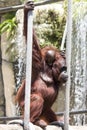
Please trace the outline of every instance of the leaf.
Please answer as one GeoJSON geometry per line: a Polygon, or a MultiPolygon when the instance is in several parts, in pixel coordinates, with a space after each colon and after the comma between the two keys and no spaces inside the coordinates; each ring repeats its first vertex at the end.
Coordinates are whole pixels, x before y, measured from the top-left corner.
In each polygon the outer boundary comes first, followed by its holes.
{"type": "Polygon", "coordinates": [[[9,27],[7,23],[5,26],[4,24],[2,28],[0,28],[0,34],[1,34],[7,31],[9,27]]]}
{"type": "Polygon", "coordinates": [[[16,31],[17,23],[15,16],[14,18],[5,20],[4,22],[0,24],[0,35],[4,33],[5,32],[7,32],[8,38],[7,36],[7,40],[11,40],[14,36],[16,31]]]}

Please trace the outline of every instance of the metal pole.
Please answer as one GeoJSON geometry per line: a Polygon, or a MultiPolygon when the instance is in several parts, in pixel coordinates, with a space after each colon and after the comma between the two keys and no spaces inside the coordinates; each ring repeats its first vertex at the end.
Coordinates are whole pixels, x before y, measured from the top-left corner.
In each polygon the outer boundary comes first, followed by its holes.
{"type": "MultiPolygon", "coordinates": [[[[18,11],[16,10],[24,8],[24,3],[23,5],[11,6],[10,7],[0,8],[0,14],[4,14],[8,12],[14,11],[18,11]]],[[[61,1],[64,1],[62,0],[44,0],[46,1],[37,2],[36,1],[34,5],[36,6],[39,6],[53,3],[61,1]]]]}
{"type": "Polygon", "coordinates": [[[65,127],[64,125],[64,130],[69,130],[69,106],[70,92],[71,79],[70,75],[71,69],[70,63],[71,65],[71,45],[72,31],[72,0],[68,0],[68,7],[67,14],[68,12],[67,19],[67,37],[66,52],[66,57],[67,67],[68,79],[66,87],[65,103],[65,112],[64,121],[65,127]]]}
{"type": "MultiPolygon", "coordinates": [[[[84,110],[73,111],[69,111],[70,116],[71,115],[78,114],[87,114],[87,110],[86,109],[84,110]]],[[[65,115],[64,114],[64,112],[56,112],[55,114],[59,116],[65,115]]]]}
{"type": "MultiPolygon", "coordinates": [[[[0,121],[5,120],[6,121],[11,120],[22,119],[22,116],[18,116],[14,117],[0,117],[0,121]]],[[[87,114],[87,110],[79,110],[77,111],[70,111],[69,113],[70,115],[79,114],[87,114]]],[[[59,116],[65,115],[64,114],[64,112],[56,112],[55,114],[59,116]]]]}
{"type": "Polygon", "coordinates": [[[26,65],[26,80],[25,95],[25,103],[24,118],[24,129],[27,130],[32,130],[30,126],[30,100],[31,86],[31,79],[32,65],[32,41],[33,27],[33,10],[30,10],[28,13],[28,18],[27,33],[27,50],[26,65]]]}

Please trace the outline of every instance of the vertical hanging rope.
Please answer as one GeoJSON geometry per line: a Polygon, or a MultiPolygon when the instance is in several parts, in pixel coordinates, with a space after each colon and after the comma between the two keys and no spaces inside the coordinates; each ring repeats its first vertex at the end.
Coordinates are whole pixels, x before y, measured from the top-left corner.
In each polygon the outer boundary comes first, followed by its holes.
{"type": "Polygon", "coordinates": [[[29,126],[31,126],[30,119],[30,100],[31,86],[31,79],[32,65],[32,41],[33,27],[33,11],[31,10],[29,10],[28,14],[28,18],[27,33],[27,47],[26,62],[26,80],[25,95],[25,103],[24,118],[24,129],[27,130],[34,130],[29,126]]]}
{"type": "Polygon", "coordinates": [[[63,35],[62,41],[61,45],[60,50],[64,50],[64,46],[66,38],[67,32],[67,24],[66,22],[65,29],[63,35]]]}
{"type": "Polygon", "coordinates": [[[66,52],[66,58],[67,62],[66,60],[67,64],[67,67],[68,79],[66,87],[66,94],[65,99],[66,97],[65,102],[65,109],[64,124],[65,124],[64,128],[65,130],[69,130],[69,106],[70,92],[71,79],[70,79],[71,65],[70,67],[71,59],[71,44],[72,30],[72,0],[68,0],[68,9],[67,24],[67,37],[66,52]]]}

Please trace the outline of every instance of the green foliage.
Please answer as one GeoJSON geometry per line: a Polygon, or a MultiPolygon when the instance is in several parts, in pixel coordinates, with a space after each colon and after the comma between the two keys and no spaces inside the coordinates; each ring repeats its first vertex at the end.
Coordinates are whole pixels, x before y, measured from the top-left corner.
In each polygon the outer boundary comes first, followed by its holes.
{"type": "Polygon", "coordinates": [[[4,33],[5,32],[7,32],[7,40],[9,40],[13,39],[14,36],[16,31],[17,23],[15,16],[15,13],[17,12],[12,12],[5,14],[4,17],[5,20],[0,24],[0,35],[4,33]]]}
{"type": "MultiPolygon", "coordinates": [[[[57,10],[53,9],[48,9],[50,10],[43,9],[45,10],[39,10],[35,13],[36,15],[36,17],[34,19],[34,23],[37,34],[40,40],[40,43],[41,47],[48,45],[51,45],[49,44],[56,46],[58,48],[60,47],[62,39],[64,29],[65,25],[65,16],[64,14],[60,14],[57,10]]],[[[7,32],[8,37],[8,41],[9,39],[10,41],[14,38],[16,31],[17,26],[17,22],[14,16],[14,14],[13,13],[11,17],[10,15],[6,16],[9,19],[7,19],[2,23],[0,25],[0,34],[3,34],[1,33],[7,32]]],[[[9,55],[12,62],[17,56],[17,45],[14,40],[14,42],[9,42],[8,47],[6,51],[9,55]]]]}
{"type": "MultiPolygon", "coordinates": [[[[38,2],[42,0],[33,0],[34,2],[38,2]]],[[[24,4],[25,0],[20,0],[22,4],[23,2],[24,4]]],[[[28,1],[29,0],[27,0],[27,1],[28,1]]]]}
{"type": "Polygon", "coordinates": [[[15,12],[10,12],[12,13],[6,13],[8,14],[4,15],[4,19],[5,19],[0,25],[0,35],[4,34],[2,33],[7,33],[5,35],[7,38],[7,40],[9,44],[7,44],[6,54],[7,52],[9,56],[9,60],[11,61],[14,61],[16,59],[17,55],[17,46],[15,42],[13,40],[15,37],[17,25],[18,24],[15,17],[15,12]]]}
{"type": "Polygon", "coordinates": [[[15,17],[16,12],[14,10],[13,12],[7,13],[4,15],[4,18],[7,19],[13,19],[11,18],[15,17]]]}
{"type": "Polygon", "coordinates": [[[66,22],[65,17],[65,15],[64,14],[60,14],[57,10],[53,9],[47,9],[49,10],[44,9],[40,10],[38,8],[38,10],[35,17],[34,22],[36,31],[38,36],[40,40],[40,43],[41,47],[52,44],[53,45],[57,47],[58,48],[60,47],[62,39],[64,29],[65,25],[65,20],[66,22]]]}
{"type": "Polygon", "coordinates": [[[73,2],[87,2],[87,0],[73,0],[73,2]]]}
{"type": "MultiPolygon", "coordinates": [[[[68,1],[66,0],[64,0],[64,5],[63,3],[64,9],[67,15],[67,11],[68,1]]],[[[87,2],[87,0],[73,0],[72,3],[73,3],[72,6],[75,4],[81,2],[79,3],[83,2],[87,2]]]]}
{"type": "Polygon", "coordinates": [[[5,32],[7,32],[8,38],[8,40],[12,39],[14,37],[16,30],[17,24],[15,16],[14,18],[5,20],[5,21],[0,24],[0,35],[4,33],[5,32]]]}
{"type": "Polygon", "coordinates": [[[82,20],[87,13],[87,2],[76,2],[75,4],[74,2],[73,9],[73,21],[76,21],[81,19],[82,17],[82,20]]]}
{"type": "MultiPolygon", "coordinates": [[[[79,26],[83,25],[81,24],[83,23],[85,29],[85,26],[84,21],[86,24],[87,10],[87,3],[85,2],[76,2],[73,7],[73,28],[72,33],[73,39],[72,37],[73,43],[76,41],[74,41],[78,36],[78,32],[77,34],[79,26]],[[78,29],[77,27],[78,25],[78,29]]],[[[81,35],[81,32],[79,32],[79,35],[81,35]]],[[[80,28],[81,28],[82,27],[80,27],[80,28]]],[[[83,33],[84,33],[84,32],[83,31],[83,33]]],[[[80,42],[80,41],[79,40],[79,42],[80,42]]]]}
{"type": "Polygon", "coordinates": [[[40,0],[33,0],[36,2],[42,1],[40,0]]]}
{"type": "Polygon", "coordinates": [[[17,48],[16,43],[12,41],[15,35],[17,26],[17,22],[15,17],[11,18],[13,19],[8,19],[4,21],[0,24],[0,34],[4,34],[2,33],[6,32],[7,38],[7,40],[9,44],[7,45],[6,54],[7,52],[9,56],[9,60],[11,61],[14,61],[16,59],[17,53],[17,48]]]}

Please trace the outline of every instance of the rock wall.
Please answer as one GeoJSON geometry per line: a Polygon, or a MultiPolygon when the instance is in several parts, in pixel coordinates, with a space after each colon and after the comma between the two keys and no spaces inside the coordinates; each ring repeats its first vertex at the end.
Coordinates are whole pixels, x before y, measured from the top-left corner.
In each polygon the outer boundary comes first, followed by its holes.
{"type": "Polygon", "coordinates": [[[0,8],[3,7],[11,6],[21,4],[20,0],[0,0],[0,8]]]}
{"type": "MultiPolygon", "coordinates": [[[[8,62],[8,55],[7,57],[5,50],[6,52],[6,48],[8,43],[7,44],[6,34],[5,34],[1,36],[0,39],[0,116],[5,116],[6,113],[6,116],[12,116],[16,114],[14,114],[15,112],[14,98],[13,100],[14,97],[14,86],[15,88],[14,77],[13,68],[12,64],[8,62]],[[5,109],[5,104],[6,106],[6,112],[5,109]],[[2,59],[2,63],[1,61],[2,59]]],[[[21,0],[0,0],[0,8],[10,6],[21,4],[21,2],[20,2],[21,0]]],[[[2,17],[0,20],[1,23],[2,19],[2,17]]],[[[1,124],[3,122],[1,121],[0,121],[1,124]]]]}

